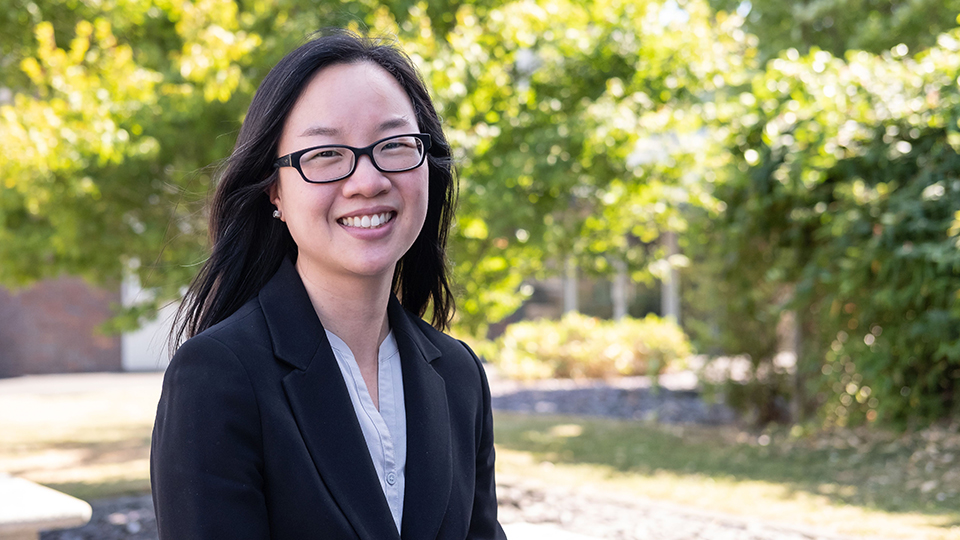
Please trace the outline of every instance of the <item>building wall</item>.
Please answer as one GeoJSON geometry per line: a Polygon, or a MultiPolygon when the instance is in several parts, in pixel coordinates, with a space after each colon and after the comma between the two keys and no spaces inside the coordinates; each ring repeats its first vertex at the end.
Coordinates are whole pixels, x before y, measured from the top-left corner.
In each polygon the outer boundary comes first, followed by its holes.
{"type": "MultiPolygon", "coordinates": [[[[155,318],[149,320],[145,319],[140,321],[141,327],[134,331],[124,333],[121,338],[122,360],[122,367],[124,371],[157,371],[164,370],[169,363],[170,355],[167,342],[177,310],[178,302],[172,302],[161,308],[155,318]]],[[[135,276],[131,276],[124,280],[121,290],[123,302],[125,306],[135,305],[142,300],[152,299],[149,293],[143,290],[135,276]]]]}
{"type": "Polygon", "coordinates": [[[13,292],[0,288],[0,377],[6,377],[33,374],[104,371],[118,371],[122,369],[120,336],[106,336],[96,331],[97,327],[109,318],[111,305],[120,303],[120,292],[93,288],[78,278],[64,277],[38,283],[30,288],[13,292]]]}

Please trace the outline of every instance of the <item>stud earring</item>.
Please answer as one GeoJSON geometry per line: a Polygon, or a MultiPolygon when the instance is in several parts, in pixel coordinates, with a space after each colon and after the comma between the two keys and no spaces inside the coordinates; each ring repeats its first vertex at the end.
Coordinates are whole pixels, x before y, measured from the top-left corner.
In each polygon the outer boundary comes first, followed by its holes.
{"type": "Polygon", "coordinates": [[[272,217],[279,219],[281,218],[281,212],[279,209],[275,209],[272,214],[272,217]]]}

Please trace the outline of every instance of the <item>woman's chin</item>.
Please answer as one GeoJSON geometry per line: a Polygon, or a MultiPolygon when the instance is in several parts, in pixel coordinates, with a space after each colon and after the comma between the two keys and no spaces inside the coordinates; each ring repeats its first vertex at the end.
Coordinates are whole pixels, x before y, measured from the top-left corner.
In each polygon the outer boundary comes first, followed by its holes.
{"type": "Polygon", "coordinates": [[[398,259],[391,256],[383,257],[374,257],[358,255],[349,255],[341,254],[338,261],[331,261],[329,257],[320,260],[319,265],[316,260],[311,261],[311,257],[304,257],[302,252],[298,258],[298,266],[301,272],[306,272],[312,280],[337,279],[351,279],[372,280],[379,279],[392,280],[398,259]]]}

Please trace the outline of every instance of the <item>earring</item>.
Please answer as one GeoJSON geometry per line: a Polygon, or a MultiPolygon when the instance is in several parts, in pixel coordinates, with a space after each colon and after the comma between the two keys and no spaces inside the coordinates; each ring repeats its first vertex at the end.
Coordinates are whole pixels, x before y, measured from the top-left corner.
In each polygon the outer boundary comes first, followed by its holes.
{"type": "Polygon", "coordinates": [[[281,218],[281,212],[279,209],[275,209],[272,214],[272,217],[279,219],[281,218]]]}

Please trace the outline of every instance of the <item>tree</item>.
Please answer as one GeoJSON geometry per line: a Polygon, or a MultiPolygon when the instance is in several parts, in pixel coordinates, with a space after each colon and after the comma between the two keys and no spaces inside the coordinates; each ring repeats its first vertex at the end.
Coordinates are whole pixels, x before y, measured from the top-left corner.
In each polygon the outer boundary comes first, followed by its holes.
{"type": "MultiPolygon", "coordinates": [[[[323,23],[356,21],[367,6],[354,2],[305,10],[295,2],[239,3],[229,0],[176,1],[130,0],[121,2],[28,4],[27,9],[3,10],[0,72],[11,98],[0,107],[0,125],[5,147],[0,162],[0,283],[14,286],[59,273],[82,275],[95,282],[117,283],[126,272],[136,272],[144,287],[155,290],[157,303],[175,297],[191,277],[206,251],[205,218],[202,209],[217,162],[229,154],[235,133],[260,77],[282,56],[323,23]]],[[[141,311],[150,312],[156,305],[145,305],[141,311]]]]}
{"type": "Polygon", "coordinates": [[[840,58],[849,50],[862,50],[878,54],[902,44],[915,53],[936,44],[937,35],[956,26],[960,15],[960,0],[806,0],[786,2],[778,0],[711,0],[711,5],[717,10],[736,11],[746,16],[745,30],[758,37],[763,60],[769,59],[790,48],[795,48],[804,55],[813,48],[827,51],[840,58]]]}
{"type": "Polygon", "coordinates": [[[693,156],[675,156],[660,165],[632,163],[638,141],[671,130],[681,134],[699,129],[713,92],[736,78],[753,51],[735,16],[715,21],[704,3],[598,0],[586,3],[515,1],[487,10],[482,18],[470,7],[461,8],[444,48],[438,38],[408,43],[432,83],[456,148],[460,149],[461,205],[454,247],[461,293],[461,323],[474,331],[516,309],[523,297],[518,291],[523,279],[561,273],[566,257],[578,258],[581,267],[604,275],[613,273],[610,256],[627,261],[635,275],[645,274],[649,258],[641,244],[629,238],[655,239],[661,226],[683,227],[677,210],[682,204],[710,205],[710,198],[686,165],[698,162],[693,156]]]}
{"type": "Polygon", "coordinates": [[[731,320],[767,320],[766,338],[739,343],[752,355],[758,376],[769,375],[766,387],[785,391],[771,361],[770,320],[784,307],[776,299],[785,290],[790,291],[806,339],[799,366],[810,408],[819,408],[826,422],[840,424],[881,419],[900,424],[944,418],[957,411],[960,352],[955,346],[960,338],[960,258],[954,225],[955,209],[959,203],[960,95],[955,82],[960,72],[960,29],[938,36],[937,46],[915,56],[849,54],[845,61],[821,50],[802,57],[793,50],[772,61],[724,115],[733,158],[715,195],[727,205],[721,222],[702,224],[705,242],[716,248],[714,262],[721,278],[712,292],[722,299],[725,315],[717,318],[730,335],[744,335],[731,320]]]}
{"type": "Polygon", "coordinates": [[[684,157],[656,167],[633,167],[628,160],[638,139],[666,130],[691,131],[700,127],[699,108],[751,52],[734,16],[715,24],[704,2],[597,0],[585,4],[557,0],[467,3],[353,2],[309,11],[287,2],[245,4],[226,0],[176,1],[133,0],[102,4],[59,4],[28,10],[36,39],[24,35],[21,14],[1,20],[12,31],[3,38],[4,76],[14,94],[13,104],[3,107],[1,124],[8,146],[0,160],[4,187],[0,195],[0,283],[15,284],[65,272],[113,282],[131,270],[160,299],[175,297],[206,253],[203,201],[210,188],[216,162],[229,154],[235,131],[256,85],[269,67],[320,23],[343,21],[379,33],[397,34],[428,77],[458,150],[462,184],[459,221],[453,243],[464,326],[475,330],[515,309],[522,297],[518,290],[523,278],[555,271],[564,256],[578,257],[584,267],[608,273],[611,252],[641,275],[647,256],[629,237],[655,238],[659,226],[676,220],[676,205],[703,202],[702,190],[681,173],[684,157]]]}

